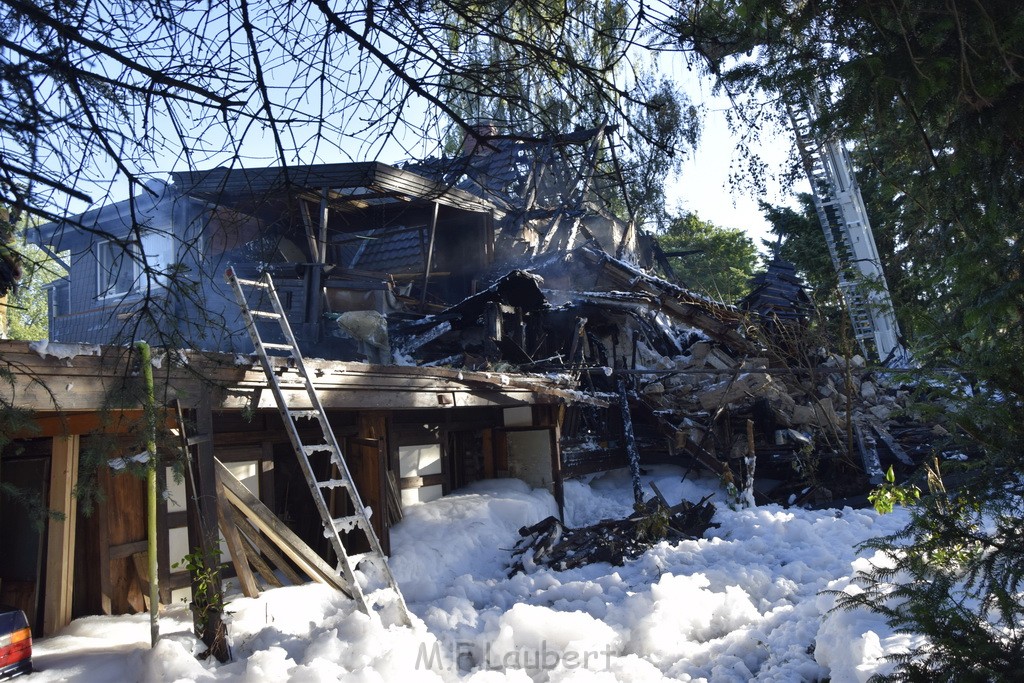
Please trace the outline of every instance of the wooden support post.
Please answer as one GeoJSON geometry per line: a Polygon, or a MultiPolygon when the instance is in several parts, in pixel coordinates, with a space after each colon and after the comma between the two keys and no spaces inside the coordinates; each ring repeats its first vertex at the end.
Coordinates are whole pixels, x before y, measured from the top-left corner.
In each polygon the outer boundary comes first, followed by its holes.
{"type": "MultiPolygon", "coordinates": [[[[164,605],[170,605],[172,600],[170,557],[170,547],[167,499],[162,496],[158,499],[157,514],[157,536],[159,565],[158,570],[158,586],[160,603],[164,605]]],[[[157,484],[159,492],[166,492],[168,488],[168,468],[162,465],[157,472],[157,484]]]]}
{"type": "MultiPolygon", "coordinates": [[[[220,565],[220,546],[218,533],[217,482],[213,444],[213,418],[211,397],[207,394],[202,396],[194,413],[196,421],[195,434],[186,442],[195,444],[195,457],[190,453],[186,476],[186,485],[188,500],[188,520],[190,545],[193,549],[198,548],[203,556],[204,569],[216,577],[210,599],[213,604],[222,604],[220,565]]],[[[194,626],[197,634],[201,634],[205,643],[220,657],[225,652],[220,647],[218,636],[221,630],[219,624],[203,624],[197,611],[194,615],[194,626]]],[[[193,585],[193,596],[197,586],[193,585]]],[[[198,578],[193,575],[193,583],[198,578]]]]}
{"type": "Polygon", "coordinates": [[[303,214],[312,264],[307,272],[307,300],[306,321],[317,326],[318,331],[321,316],[323,312],[323,273],[326,256],[327,247],[326,243],[329,212],[328,207],[328,188],[321,189],[321,198],[317,225],[314,226],[308,216],[308,209],[303,214]]]}
{"type": "Polygon", "coordinates": [[[75,553],[75,536],[77,517],[77,503],[73,495],[78,476],[80,437],[76,435],[52,438],[52,455],[50,478],[49,509],[63,515],[63,519],[49,518],[47,537],[47,563],[43,628],[44,635],[50,635],[70,623],[73,593],[75,553]]]}
{"type": "Polygon", "coordinates": [[[564,519],[564,485],[561,467],[560,440],[561,436],[561,425],[564,418],[564,404],[559,405],[537,405],[533,407],[534,423],[537,427],[547,428],[549,433],[549,445],[552,491],[558,506],[559,518],[564,519]]]}
{"type": "Polygon", "coordinates": [[[428,289],[430,274],[432,267],[439,208],[439,204],[436,200],[433,204],[433,212],[430,226],[429,239],[425,260],[425,269],[422,286],[421,306],[425,306],[427,301],[428,289]]]}
{"type": "Polygon", "coordinates": [[[632,418],[629,407],[627,388],[624,380],[620,378],[618,382],[618,390],[622,417],[624,442],[633,484],[635,504],[640,506],[643,502],[643,495],[640,478],[639,452],[636,445],[632,422],[632,418]]]}
{"type": "Polygon", "coordinates": [[[561,430],[565,415],[566,408],[564,404],[548,407],[551,425],[551,458],[553,489],[559,513],[559,519],[564,521],[564,509],[565,505],[564,488],[564,481],[562,472],[560,444],[561,440],[561,430]]]}
{"type": "MultiPolygon", "coordinates": [[[[98,536],[97,540],[99,564],[100,604],[103,614],[111,615],[113,606],[112,594],[113,594],[111,567],[109,523],[109,513],[107,501],[105,497],[97,501],[96,512],[98,536]]],[[[109,483],[111,479],[108,468],[101,466],[97,475],[97,484],[99,488],[109,495],[109,483]]]]}
{"type": "Polygon", "coordinates": [[[496,468],[493,442],[494,436],[494,430],[490,428],[485,428],[481,430],[483,466],[483,476],[486,480],[495,478],[495,472],[496,468]]]}
{"type": "Polygon", "coordinates": [[[491,431],[493,436],[492,440],[494,469],[494,476],[497,478],[505,478],[509,476],[508,447],[508,432],[503,429],[495,429],[491,431]]]}
{"type": "Polygon", "coordinates": [[[746,419],[746,428],[747,448],[743,463],[743,489],[742,491],[743,503],[751,507],[756,505],[754,497],[754,480],[756,464],[756,447],[754,435],[754,422],[750,419],[746,419]]]}
{"type": "Polygon", "coordinates": [[[484,307],[484,354],[487,359],[492,360],[500,358],[501,353],[499,345],[504,335],[503,330],[503,318],[500,304],[496,302],[485,302],[484,307]]]}

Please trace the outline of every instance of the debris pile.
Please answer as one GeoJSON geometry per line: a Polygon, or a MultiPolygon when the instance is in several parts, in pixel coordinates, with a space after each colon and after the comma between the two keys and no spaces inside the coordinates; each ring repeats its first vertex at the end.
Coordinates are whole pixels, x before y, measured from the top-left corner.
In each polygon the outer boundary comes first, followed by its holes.
{"type": "MultiPolygon", "coordinates": [[[[373,317],[372,333],[355,331],[341,315],[334,325],[362,344],[362,357],[374,362],[496,372],[516,383],[538,374],[592,400],[568,406],[561,420],[561,474],[568,477],[621,466],[637,460],[701,467],[729,481],[748,478],[749,470],[757,470],[754,499],[813,504],[866,493],[890,464],[909,469],[934,452],[945,433],[912,417],[911,392],[883,367],[869,367],[860,356],[842,357],[830,352],[811,330],[814,307],[792,264],[775,258],[751,284],[751,293],[735,307],[651,274],[657,265],[671,279],[671,266],[655,239],[614,216],[608,207],[616,183],[601,172],[600,152],[613,128],[603,126],[543,140],[507,139],[488,130],[458,158],[418,162],[407,169],[489,202],[495,223],[477,235],[485,241],[463,251],[466,260],[484,254],[483,271],[465,272],[450,258],[447,272],[432,272],[434,233],[392,235],[375,246],[382,260],[374,262],[393,290],[394,302],[373,317]]],[[[354,254],[345,273],[354,274],[357,261],[354,254]]]]}
{"type": "Polygon", "coordinates": [[[401,355],[421,364],[556,376],[609,406],[569,406],[562,427],[563,472],[568,476],[626,465],[627,453],[638,451],[645,462],[670,462],[701,467],[730,481],[743,475],[750,444],[744,425],[754,422],[753,444],[758,474],[754,495],[759,500],[814,505],[863,494],[879,482],[890,464],[909,470],[930,454],[947,433],[912,418],[912,390],[892,379],[901,375],[885,368],[871,367],[859,356],[843,357],[816,346],[808,325],[810,302],[783,267],[785,288],[761,278],[748,312],[706,298],[654,276],[589,244],[502,274],[478,293],[435,314],[389,322],[393,345],[401,355]],[[785,295],[795,299],[790,307],[782,299],[785,295]]]}
{"type": "Polygon", "coordinates": [[[565,526],[555,517],[549,517],[534,525],[520,529],[521,540],[516,544],[512,554],[514,561],[510,569],[510,576],[520,572],[529,573],[539,566],[562,570],[574,568],[598,562],[607,562],[615,566],[622,566],[627,559],[635,558],[658,542],[664,540],[672,542],[701,537],[707,529],[718,526],[710,523],[716,509],[709,501],[710,495],[695,504],[686,501],[669,508],[660,494],[639,506],[634,514],[622,520],[604,520],[591,526],[573,529],[565,526]]]}

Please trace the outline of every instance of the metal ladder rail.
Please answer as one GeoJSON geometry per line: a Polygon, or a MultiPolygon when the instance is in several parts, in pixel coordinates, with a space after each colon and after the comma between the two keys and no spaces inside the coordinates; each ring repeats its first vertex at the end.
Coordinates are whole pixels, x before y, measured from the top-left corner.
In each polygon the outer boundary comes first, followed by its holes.
{"type": "MultiPolygon", "coordinates": [[[[884,323],[887,329],[896,323],[891,318],[891,304],[887,292],[877,301],[873,301],[866,289],[865,275],[857,263],[856,253],[838,192],[836,179],[832,177],[829,165],[819,142],[813,134],[810,108],[790,99],[787,106],[794,130],[798,147],[811,183],[816,210],[824,231],[827,245],[838,277],[840,290],[847,304],[854,335],[866,357],[870,350],[883,359],[891,349],[879,348],[879,324],[884,323]],[[888,313],[876,309],[888,306],[888,313]]],[[[864,226],[866,232],[870,232],[870,227],[864,226]]],[[[840,161],[847,162],[845,155],[840,161]]]]}
{"type": "Polygon", "coordinates": [[[246,326],[283,418],[287,432],[323,523],[325,536],[329,539],[339,561],[338,570],[350,586],[353,596],[361,610],[368,614],[373,612],[372,607],[353,572],[363,560],[373,562],[381,573],[399,611],[399,622],[410,626],[412,620],[403,596],[388,565],[379,541],[371,525],[340,448],[312,382],[295,338],[269,274],[264,273],[260,281],[239,279],[230,267],[224,275],[233,290],[242,312],[246,326]],[[267,348],[289,351],[300,375],[313,409],[305,411],[294,411],[289,408],[267,353],[267,348]],[[353,515],[334,519],[322,492],[339,488],[345,491],[355,511],[353,515]],[[315,452],[329,452],[331,463],[337,467],[340,479],[318,480],[308,457],[315,452]],[[264,343],[254,320],[258,317],[277,320],[288,344],[264,343]],[[320,425],[324,443],[312,445],[304,444],[298,432],[296,422],[307,417],[316,417],[320,425]],[[343,545],[339,531],[361,530],[372,550],[366,553],[351,556],[343,545]],[[241,285],[265,291],[274,311],[270,312],[251,310],[241,285]]]}

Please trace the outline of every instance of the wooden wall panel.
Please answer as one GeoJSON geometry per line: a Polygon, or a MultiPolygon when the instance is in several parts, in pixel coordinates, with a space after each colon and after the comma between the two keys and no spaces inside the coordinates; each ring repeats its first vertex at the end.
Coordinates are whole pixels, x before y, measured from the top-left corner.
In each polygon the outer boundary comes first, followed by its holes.
{"type": "Polygon", "coordinates": [[[364,504],[373,510],[371,523],[385,553],[390,554],[389,532],[385,524],[386,466],[388,447],[388,414],[384,412],[365,412],[358,415],[358,435],[360,440],[367,440],[371,442],[358,447],[358,467],[354,468],[353,477],[364,504]]]}
{"type": "Polygon", "coordinates": [[[145,512],[145,488],[142,480],[128,473],[115,474],[107,467],[100,467],[98,481],[107,498],[99,504],[100,520],[100,563],[102,600],[104,612],[108,614],[135,613],[144,610],[143,596],[139,587],[135,569],[130,556],[120,556],[119,547],[146,540],[145,512]]]}

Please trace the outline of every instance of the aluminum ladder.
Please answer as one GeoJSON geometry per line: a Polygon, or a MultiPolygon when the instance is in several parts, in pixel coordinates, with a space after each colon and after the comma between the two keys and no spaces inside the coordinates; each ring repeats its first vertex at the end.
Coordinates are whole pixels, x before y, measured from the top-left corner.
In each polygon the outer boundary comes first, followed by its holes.
{"type": "Polygon", "coordinates": [[[329,540],[338,560],[336,570],[348,586],[352,597],[363,612],[369,615],[377,613],[389,622],[407,626],[412,625],[412,619],[404,598],[391,571],[350,473],[346,462],[305,364],[270,275],[264,272],[259,280],[240,279],[230,266],[225,273],[225,279],[233,291],[243,315],[245,325],[273,393],[287,432],[323,523],[324,535],[329,540]],[[304,384],[312,410],[294,410],[289,407],[278,377],[271,365],[268,351],[286,352],[290,357],[304,384]],[[297,426],[298,420],[315,418],[321,429],[322,443],[307,444],[302,441],[297,426]],[[256,319],[266,319],[278,322],[286,343],[264,342],[257,328],[256,319]],[[334,518],[324,494],[325,491],[340,494],[349,502],[354,511],[351,515],[334,518]],[[328,479],[318,479],[310,461],[310,455],[329,452],[334,471],[328,479]],[[371,551],[359,554],[350,554],[344,545],[341,535],[362,532],[371,551]],[[262,293],[271,305],[273,311],[255,310],[250,304],[243,287],[262,293]],[[365,585],[358,580],[357,571],[367,580],[365,585]]]}
{"type": "Polygon", "coordinates": [[[788,97],[787,107],[806,174],[811,185],[815,205],[834,267],[838,276],[840,290],[848,308],[853,334],[866,358],[874,356],[883,362],[907,363],[909,358],[899,339],[900,334],[892,303],[863,199],[856,181],[852,160],[844,146],[836,140],[819,140],[814,130],[815,108],[813,101],[788,97]]]}

